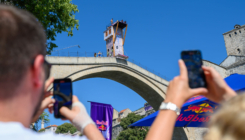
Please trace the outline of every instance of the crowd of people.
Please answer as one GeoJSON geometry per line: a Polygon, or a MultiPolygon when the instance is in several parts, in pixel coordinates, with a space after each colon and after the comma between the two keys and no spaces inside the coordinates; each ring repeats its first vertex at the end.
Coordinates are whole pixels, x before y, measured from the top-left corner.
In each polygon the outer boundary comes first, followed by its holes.
{"type": "MultiPolygon", "coordinates": [[[[74,96],[71,110],[65,107],[60,108],[60,113],[70,121],[79,131],[83,132],[84,137],[74,137],[62,136],[49,133],[38,134],[29,129],[31,123],[35,122],[40,114],[47,108],[51,114],[54,99],[50,98],[51,93],[46,90],[54,80],[53,78],[48,79],[50,68],[48,64],[45,60],[46,50],[46,37],[44,29],[35,17],[27,11],[21,10],[11,6],[0,5],[0,113],[0,135],[1,139],[11,140],[22,139],[48,140],[55,139],[65,140],[74,139],[81,139],[100,140],[104,139],[102,135],[97,129],[82,103],[74,96]]],[[[245,128],[243,124],[245,121],[245,94],[238,95],[229,87],[217,71],[209,67],[203,67],[208,87],[202,88],[190,89],[188,83],[188,73],[184,63],[181,59],[179,62],[180,71],[180,75],[174,78],[169,84],[165,99],[162,103],[170,103],[180,109],[186,100],[195,95],[203,95],[214,102],[223,103],[220,108],[211,119],[208,132],[203,138],[207,140],[231,140],[235,139],[240,140],[245,138],[245,128]]],[[[174,125],[178,115],[174,110],[168,109],[161,109],[149,131],[146,138],[148,140],[159,140],[157,139],[171,140],[174,128],[174,125]]],[[[102,55],[98,53],[99,58],[102,55]]]]}

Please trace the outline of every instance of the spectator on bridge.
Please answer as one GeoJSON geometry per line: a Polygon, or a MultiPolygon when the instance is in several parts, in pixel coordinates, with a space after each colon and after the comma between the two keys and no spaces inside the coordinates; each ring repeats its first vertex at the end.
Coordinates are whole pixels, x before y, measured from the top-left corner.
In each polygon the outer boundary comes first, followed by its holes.
{"type": "Polygon", "coordinates": [[[111,22],[112,25],[113,23],[113,17],[110,22],[111,22]]]}
{"type": "Polygon", "coordinates": [[[98,54],[94,53],[94,57],[97,57],[97,55],[98,54]]]}
{"type": "Polygon", "coordinates": [[[85,108],[81,102],[75,97],[73,97],[73,106],[71,111],[65,107],[60,108],[60,113],[73,123],[85,136],[81,137],[70,137],[48,133],[39,134],[29,129],[31,123],[36,120],[45,108],[49,108],[50,112],[52,112],[52,104],[54,103],[54,99],[47,97],[51,94],[47,92],[47,89],[53,81],[53,79],[48,80],[45,85],[45,80],[49,77],[50,68],[44,57],[46,54],[46,37],[44,28],[42,26],[34,16],[25,10],[21,10],[10,6],[0,5],[0,52],[5,52],[0,54],[0,113],[0,137],[4,140],[19,140],[23,139],[28,140],[32,139],[39,140],[52,140],[56,139],[63,140],[74,140],[79,139],[83,140],[87,139],[94,140],[100,140],[104,139],[102,135],[96,127],[94,123],[87,113],[85,108]]]}
{"type": "MultiPolygon", "coordinates": [[[[202,88],[190,89],[188,83],[188,76],[187,69],[183,61],[181,59],[179,62],[180,71],[180,75],[176,77],[171,81],[170,81],[164,102],[169,104],[170,102],[180,109],[185,102],[191,97],[198,95],[204,95],[209,99],[215,102],[219,103],[222,101],[226,101],[237,95],[226,83],[220,75],[212,68],[207,67],[203,67],[205,77],[209,88],[202,88]]],[[[243,125],[245,121],[245,113],[240,111],[245,111],[244,105],[245,98],[245,94],[241,97],[243,98],[237,97],[229,101],[230,103],[226,105],[219,111],[217,113],[211,122],[211,128],[207,135],[207,140],[236,140],[244,139],[245,134],[245,130],[243,125]],[[226,107],[230,105],[232,107],[226,107]]],[[[175,123],[178,115],[175,111],[168,109],[159,111],[158,115],[154,121],[147,135],[146,140],[171,140],[175,123]]]]}
{"type": "Polygon", "coordinates": [[[113,45],[111,48],[111,57],[113,57],[113,45]]]}
{"type": "Polygon", "coordinates": [[[107,51],[107,57],[109,57],[110,56],[109,49],[107,51]]]}
{"type": "Polygon", "coordinates": [[[99,58],[100,56],[101,58],[102,54],[99,50],[98,55],[99,58]]]}

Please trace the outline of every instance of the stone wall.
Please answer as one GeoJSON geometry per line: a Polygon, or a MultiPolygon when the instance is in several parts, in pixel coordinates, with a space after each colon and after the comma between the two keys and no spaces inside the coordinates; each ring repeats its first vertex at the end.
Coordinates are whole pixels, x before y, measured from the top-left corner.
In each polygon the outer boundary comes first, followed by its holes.
{"type": "Polygon", "coordinates": [[[137,115],[144,116],[146,114],[145,109],[144,107],[141,108],[133,112],[134,113],[137,115]]]}
{"type": "Polygon", "coordinates": [[[123,129],[120,125],[120,124],[116,125],[112,128],[112,140],[115,140],[119,134],[123,129]]]}
{"type": "Polygon", "coordinates": [[[245,53],[245,39],[244,41],[245,35],[245,25],[242,26],[237,28],[223,34],[226,48],[227,53],[228,57],[230,55],[237,55],[241,56],[242,54],[244,57],[245,53]]]}
{"type": "Polygon", "coordinates": [[[118,117],[118,111],[114,109],[113,110],[113,119],[119,118],[118,117]]]}
{"type": "Polygon", "coordinates": [[[220,65],[221,66],[227,68],[231,67],[235,64],[236,64],[240,62],[244,62],[245,60],[245,56],[228,56],[225,60],[224,59],[220,65]]]}
{"type": "Polygon", "coordinates": [[[212,67],[224,78],[228,76],[227,72],[226,74],[226,69],[223,67],[209,61],[205,60],[203,60],[203,65],[205,66],[212,67]]]}
{"type": "Polygon", "coordinates": [[[208,130],[208,128],[194,127],[188,127],[183,129],[185,130],[185,131],[187,135],[188,139],[189,140],[203,140],[204,133],[205,134],[208,130]]]}
{"type": "Polygon", "coordinates": [[[230,74],[238,73],[236,74],[241,74],[245,75],[245,62],[242,63],[231,68],[227,70],[227,74],[232,75],[230,74]]]}

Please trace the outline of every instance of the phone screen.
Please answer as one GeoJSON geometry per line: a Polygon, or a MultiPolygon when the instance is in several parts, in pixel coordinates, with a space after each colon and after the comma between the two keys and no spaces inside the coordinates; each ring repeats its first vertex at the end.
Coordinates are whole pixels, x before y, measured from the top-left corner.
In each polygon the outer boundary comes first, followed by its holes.
{"type": "Polygon", "coordinates": [[[183,61],[184,61],[188,71],[189,87],[191,88],[206,87],[206,82],[204,73],[202,67],[202,59],[201,52],[197,50],[193,51],[182,51],[181,53],[181,57],[183,61]]]}
{"type": "Polygon", "coordinates": [[[53,96],[55,100],[54,107],[54,116],[57,118],[65,118],[59,113],[59,109],[63,106],[65,106],[71,109],[72,101],[72,83],[70,79],[55,79],[53,86],[54,88],[54,96],[53,96]]]}

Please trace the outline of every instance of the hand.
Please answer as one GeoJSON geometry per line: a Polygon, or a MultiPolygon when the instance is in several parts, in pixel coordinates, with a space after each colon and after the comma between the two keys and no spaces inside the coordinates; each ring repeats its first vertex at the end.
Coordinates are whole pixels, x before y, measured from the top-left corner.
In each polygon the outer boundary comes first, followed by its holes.
{"type": "Polygon", "coordinates": [[[73,99],[72,110],[71,110],[66,107],[61,107],[60,111],[61,115],[62,115],[72,122],[75,127],[76,125],[76,127],[79,131],[83,132],[83,129],[89,124],[94,124],[93,120],[90,117],[87,112],[85,107],[84,106],[81,102],[79,102],[78,98],[75,96],[73,96],[73,99]]]}
{"type": "Polygon", "coordinates": [[[53,105],[55,101],[55,100],[50,97],[52,94],[52,92],[48,91],[47,90],[49,86],[53,83],[54,79],[55,78],[51,78],[47,80],[45,84],[44,93],[45,91],[43,100],[39,109],[35,115],[32,120],[32,122],[36,122],[40,115],[43,113],[44,109],[48,108],[50,113],[54,112],[53,111],[53,105]]]}
{"type": "Polygon", "coordinates": [[[213,68],[211,67],[207,67],[203,66],[203,68],[206,80],[208,87],[207,86],[208,92],[209,93],[205,95],[207,98],[213,101],[218,103],[222,101],[223,100],[227,100],[234,96],[236,96],[236,92],[229,87],[218,72],[213,68]]]}
{"type": "Polygon", "coordinates": [[[193,89],[189,88],[188,81],[188,74],[187,69],[183,61],[184,60],[179,60],[180,74],[180,75],[176,77],[171,81],[170,82],[167,90],[166,97],[165,101],[163,102],[171,102],[175,104],[180,108],[181,108],[184,103],[191,97],[195,96],[196,95],[204,95],[208,92],[206,88],[199,88],[193,89]]]}

